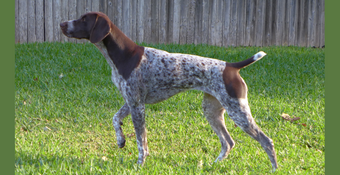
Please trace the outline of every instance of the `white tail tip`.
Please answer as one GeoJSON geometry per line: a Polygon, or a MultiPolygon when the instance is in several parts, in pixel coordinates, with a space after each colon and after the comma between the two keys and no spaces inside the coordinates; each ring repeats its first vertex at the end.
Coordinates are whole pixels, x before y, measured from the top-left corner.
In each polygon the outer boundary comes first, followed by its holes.
{"type": "Polygon", "coordinates": [[[255,61],[260,59],[266,55],[267,55],[265,52],[261,51],[259,52],[254,55],[254,59],[255,61]]]}

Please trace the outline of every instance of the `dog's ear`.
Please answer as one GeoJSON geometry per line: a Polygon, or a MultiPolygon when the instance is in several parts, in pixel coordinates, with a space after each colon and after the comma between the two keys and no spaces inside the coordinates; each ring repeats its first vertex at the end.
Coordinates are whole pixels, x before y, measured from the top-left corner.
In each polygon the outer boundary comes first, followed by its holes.
{"type": "Polygon", "coordinates": [[[90,35],[90,42],[92,43],[96,43],[102,40],[109,34],[110,30],[110,28],[109,21],[103,17],[99,16],[97,16],[97,19],[93,27],[92,31],[90,35]]]}

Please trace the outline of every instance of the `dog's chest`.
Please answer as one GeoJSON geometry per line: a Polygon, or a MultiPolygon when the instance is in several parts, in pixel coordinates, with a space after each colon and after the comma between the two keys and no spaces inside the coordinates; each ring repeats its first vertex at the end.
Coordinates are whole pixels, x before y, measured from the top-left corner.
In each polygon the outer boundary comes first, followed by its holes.
{"type": "Polygon", "coordinates": [[[110,66],[112,70],[111,80],[120,91],[123,83],[125,82],[122,76],[118,73],[118,69],[117,68],[110,57],[106,48],[106,47],[102,41],[101,42],[95,43],[95,45],[100,51],[105,58],[107,62],[110,66]]]}

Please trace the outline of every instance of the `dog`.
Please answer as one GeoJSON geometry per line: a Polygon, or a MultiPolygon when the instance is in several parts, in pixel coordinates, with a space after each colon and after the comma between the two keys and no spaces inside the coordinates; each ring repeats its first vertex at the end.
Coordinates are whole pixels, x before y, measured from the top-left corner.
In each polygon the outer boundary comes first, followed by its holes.
{"type": "Polygon", "coordinates": [[[239,73],[239,70],[257,61],[267,54],[261,51],[249,58],[243,61],[235,63],[230,63],[215,59],[188,54],[174,53],[169,53],[165,51],[153,48],[140,46],[136,44],[114,25],[106,15],[100,12],[90,12],[83,15],[78,19],[60,23],[60,28],[65,36],[78,39],[87,39],[99,49],[112,69],[112,81],[119,90],[125,101],[125,103],[113,117],[113,125],[116,132],[117,143],[120,148],[125,147],[125,137],[121,127],[123,119],[130,114],[132,118],[135,131],[139,154],[137,164],[143,164],[147,155],[149,155],[145,123],[145,104],[152,104],[160,102],[167,99],[176,94],[187,90],[194,89],[203,91],[204,95],[202,105],[205,116],[212,128],[219,138],[221,145],[221,151],[215,162],[223,160],[229,154],[235,143],[225,127],[224,116],[225,110],[234,123],[260,144],[266,152],[272,164],[273,172],[278,168],[277,160],[273,142],[257,125],[252,117],[247,98],[247,85],[239,73]]]}

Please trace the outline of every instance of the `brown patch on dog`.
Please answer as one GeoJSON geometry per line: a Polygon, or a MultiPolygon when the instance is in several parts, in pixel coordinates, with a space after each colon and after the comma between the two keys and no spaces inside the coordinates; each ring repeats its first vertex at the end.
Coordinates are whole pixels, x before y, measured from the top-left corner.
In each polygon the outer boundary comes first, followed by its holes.
{"type": "Polygon", "coordinates": [[[97,15],[96,20],[91,32],[90,38],[90,42],[92,43],[96,43],[103,40],[109,33],[111,28],[110,27],[110,21],[109,19],[106,15],[93,13],[92,16],[97,15]]]}
{"type": "Polygon", "coordinates": [[[110,31],[108,35],[102,40],[107,49],[109,55],[111,59],[115,65],[118,70],[118,74],[122,75],[125,80],[129,78],[131,73],[135,68],[139,66],[141,60],[144,53],[144,47],[140,46],[136,44],[130,39],[120,30],[112,23],[106,15],[102,18],[103,14],[101,13],[95,12],[97,13],[99,17],[97,18],[101,19],[105,19],[105,21],[100,21],[101,25],[105,26],[105,22],[106,22],[110,27],[110,31]]]}
{"type": "Polygon", "coordinates": [[[139,46],[131,41],[132,42],[127,42],[126,40],[122,40],[122,43],[118,43],[112,38],[112,35],[109,35],[105,38],[104,38],[103,42],[107,49],[109,55],[111,59],[115,65],[118,70],[118,73],[123,76],[123,77],[126,81],[130,76],[131,72],[139,65],[141,60],[144,53],[144,47],[140,46],[139,46]],[[123,45],[123,47],[119,47],[119,45],[117,44],[123,45]]]}
{"type": "Polygon", "coordinates": [[[247,89],[246,86],[239,73],[239,69],[230,66],[230,63],[226,63],[226,66],[223,72],[223,80],[225,84],[226,89],[229,95],[234,98],[246,98],[247,89]]]}
{"type": "Polygon", "coordinates": [[[105,46],[109,56],[115,65],[118,70],[118,73],[123,76],[125,80],[129,78],[131,73],[135,68],[139,66],[141,60],[144,53],[144,47],[140,46],[136,44],[130,39],[110,21],[109,17],[103,13],[99,12],[90,12],[83,15],[78,19],[73,21],[73,28],[71,32],[68,32],[68,22],[61,23],[60,26],[64,34],[69,37],[80,39],[88,39],[92,43],[97,43],[102,41],[105,46]]]}

